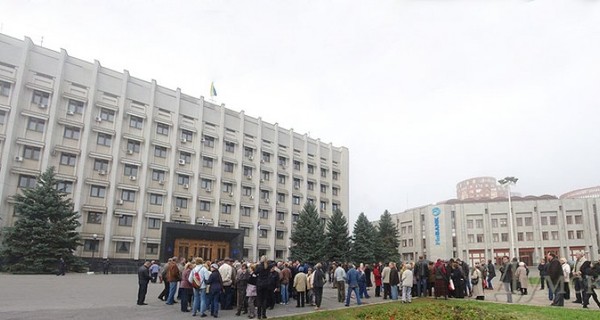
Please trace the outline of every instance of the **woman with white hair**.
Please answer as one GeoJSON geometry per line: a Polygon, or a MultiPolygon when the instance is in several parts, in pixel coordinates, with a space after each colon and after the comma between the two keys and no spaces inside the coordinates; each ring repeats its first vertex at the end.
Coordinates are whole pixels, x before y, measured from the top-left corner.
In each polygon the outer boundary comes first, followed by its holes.
{"type": "Polygon", "coordinates": [[[520,284],[520,290],[522,295],[527,295],[527,291],[529,284],[528,277],[527,273],[528,273],[524,262],[520,262],[518,267],[515,273],[515,276],[517,280],[520,284]]]}
{"type": "Polygon", "coordinates": [[[570,277],[571,269],[569,264],[567,262],[566,258],[562,257],[559,261],[560,261],[563,272],[564,282],[564,299],[570,299],[570,287],[569,289],[570,277]]]}

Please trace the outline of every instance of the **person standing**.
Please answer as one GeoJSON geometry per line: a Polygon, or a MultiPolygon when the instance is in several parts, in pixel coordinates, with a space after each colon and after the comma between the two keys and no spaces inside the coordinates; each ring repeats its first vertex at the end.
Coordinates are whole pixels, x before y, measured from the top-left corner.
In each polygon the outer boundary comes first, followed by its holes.
{"type": "Polygon", "coordinates": [[[184,266],[184,271],[183,271],[180,283],[181,295],[181,312],[189,312],[188,306],[191,306],[192,299],[193,293],[193,288],[192,284],[189,280],[192,269],[196,266],[193,263],[189,262],[184,266]]]}
{"type": "Polygon", "coordinates": [[[488,262],[487,267],[488,271],[487,280],[487,287],[491,290],[495,289],[493,287],[492,281],[496,276],[496,272],[494,264],[493,264],[491,259],[489,259],[488,262]]]}
{"type": "Polygon", "coordinates": [[[315,266],[315,270],[313,274],[313,288],[315,299],[314,298],[316,306],[314,310],[319,310],[321,306],[323,293],[323,288],[326,282],[325,274],[322,268],[322,264],[318,262],[315,266]]]}
{"type": "Polygon", "coordinates": [[[149,271],[150,261],[145,261],[143,265],[138,269],[138,286],[139,284],[138,292],[137,305],[148,305],[145,303],[145,299],[149,282],[151,278],[149,271]]]}
{"type": "Polygon", "coordinates": [[[519,262],[519,266],[515,272],[515,276],[519,284],[518,286],[517,286],[520,291],[522,295],[527,295],[528,293],[529,280],[528,279],[527,270],[524,262],[519,262]]]}
{"type": "Polygon", "coordinates": [[[247,289],[248,281],[250,274],[247,269],[247,266],[244,262],[241,266],[240,270],[237,274],[236,279],[237,301],[237,309],[236,316],[240,316],[242,311],[247,312],[246,301],[246,293],[247,289]]]}
{"type": "Polygon", "coordinates": [[[348,287],[347,293],[346,295],[345,306],[348,307],[350,302],[350,299],[353,291],[355,293],[357,302],[357,305],[361,305],[361,302],[358,288],[358,284],[359,272],[358,272],[353,264],[349,264],[349,269],[346,276],[348,287]]]}
{"type": "Polygon", "coordinates": [[[283,305],[287,305],[289,301],[289,290],[288,292],[289,285],[291,278],[291,271],[289,268],[287,263],[283,263],[283,268],[279,274],[280,278],[280,284],[281,304],[283,305]]]}
{"type": "Polygon", "coordinates": [[[231,265],[231,258],[225,258],[223,264],[219,268],[219,272],[221,276],[223,283],[224,289],[224,293],[222,299],[222,310],[232,310],[233,290],[232,286],[233,284],[233,279],[235,279],[235,275],[233,273],[233,269],[231,265]]]}
{"type": "Polygon", "coordinates": [[[263,255],[261,258],[261,262],[257,264],[255,273],[257,274],[257,285],[256,283],[257,291],[257,296],[256,298],[258,306],[257,311],[258,319],[266,318],[267,300],[269,294],[273,294],[269,290],[269,285],[270,265],[267,257],[263,255]]]}
{"type": "Polygon", "coordinates": [[[564,306],[564,291],[562,287],[564,282],[563,274],[563,270],[559,261],[559,260],[554,253],[549,252],[547,255],[547,263],[546,282],[548,290],[552,290],[554,296],[551,306],[564,306]]]}
{"type": "Polygon", "coordinates": [[[344,303],[345,299],[345,286],[346,272],[342,267],[340,264],[335,270],[334,275],[335,280],[337,284],[338,302],[343,303],[344,303]]]}
{"type": "Polygon", "coordinates": [[[571,269],[570,266],[565,258],[560,258],[560,261],[563,272],[563,276],[564,280],[563,279],[564,285],[564,299],[570,300],[570,288],[569,286],[571,269]]]}
{"type": "Polygon", "coordinates": [[[150,269],[149,269],[151,277],[151,282],[156,284],[158,276],[160,268],[160,267],[157,262],[153,260],[151,263],[150,269]]]}
{"type": "Polygon", "coordinates": [[[390,290],[390,296],[392,300],[398,300],[398,287],[400,283],[400,277],[399,272],[396,267],[396,264],[392,262],[391,264],[390,262],[389,284],[390,290]]]}
{"type": "Polygon", "coordinates": [[[200,283],[200,288],[194,288],[193,291],[194,299],[193,297],[192,316],[195,316],[199,311],[202,316],[206,316],[207,305],[206,300],[206,282],[210,274],[204,265],[204,260],[200,257],[194,258],[195,266],[190,273],[189,281],[197,281],[193,279],[199,279],[200,283]]]}
{"type": "Polygon", "coordinates": [[[381,297],[382,278],[380,270],[379,265],[375,265],[373,269],[373,275],[375,282],[375,297],[381,297]]]}
{"type": "Polygon", "coordinates": [[[538,263],[538,269],[540,277],[540,280],[541,290],[544,290],[545,286],[545,279],[547,275],[546,272],[546,262],[545,258],[542,258],[540,261],[539,265],[538,263]]]}
{"type": "Polygon", "coordinates": [[[383,298],[384,300],[391,296],[390,275],[391,271],[391,267],[393,263],[394,262],[390,262],[386,267],[384,267],[381,273],[384,292],[383,298]]]}
{"type": "Polygon", "coordinates": [[[439,258],[434,265],[435,274],[434,295],[436,299],[443,296],[446,300],[448,297],[448,288],[449,274],[444,262],[439,258]]]}
{"type": "Polygon", "coordinates": [[[306,299],[305,295],[307,287],[307,276],[303,271],[303,267],[299,267],[298,272],[294,278],[293,285],[294,288],[297,294],[297,308],[306,306],[305,305],[305,299],[306,299]]]}
{"type": "Polygon", "coordinates": [[[257,281],[257,276],[255,272],[255,265],[252,265],[248,268],[250,269],[249,276],[247,284],[246,295],[248,298],[248,318],[253,319],[256,314],[256,303],[257,289],[256,285],[257,281]]]}
{"type": "MultiPolygon", "coordinates": [[[[482,267],[479,262],[476,262],[470,277],[472,285],[472,295],[475,296],[476,300],[483,300],[485,299],[484,292],[483,281],[485,278],[482,271],[481,270],[482,267]]],[[[486,262],[482,260],[483,264],[486,262]]]]}
{"type": "Polygon", "coordinates": [[[598,280],[598,276],[600,275],[600,266],[598,262],[595,263],[593,267],[590,262],[591,261],[586,261],[582,266],[583,281],[584,285],[583,302],[583,308],[588,308],[589,302],[591,296],[600,308],[600,302],[597,295],[594,290],[596,286],[595,284],[598,280]]]}
{"type": "Polygon", "coordinates": [[[403,271],[401,281],[402,279],[402,303],[411,303],[412,297],[412,288],[414,279],[413,278],[412,265],[408,263],[406,264],[405,265],[405,270],[403,271]]]}
{"type": "Polygon", "coordinates": [[[65,260],[61,257],[59,260],[58,265],[58,271],[57,276],[64,276],[66,271],[66,264],[65,260]]]}
{"type": "Polygon", "coordinates": [[[210,286],[209,289],[209,299],[211,302],[211,308],[210,306],[211,316],[216,318],[218,317],[220,297],[221,293],[223,289],[223,282],[219,270],[219,266],[216,264],[211,264],[211,273],[206,283],[210,286]]]}
{"type": "Polygon", "coordinates": [[[582,297],[583,285],[583,279],[581,269],[584,263],[587,261],[583,254],[584,253],[580,251],[575,254],[576,260],[574,265],[572,279],[574,284],[574,288],[576,292],[576,300],[572,303],[582,303],[583,301],[582,297]]]}
{"type": "Polygon", "coordinates": [[[427,296],[427,288],[428,284],[429,272],[428,262],[423,256],[419,256],[419,260],[415,265],[414,275],[417,281],[417,296],[419,297],[423,296],[423,297],[427,296]]]}
{"type": "Polygon", "coordinates": [[[167,280],[169,283],[169,289],[168,296],[166,304],[168,305],[172,305],[177,302],[175,302],[175,296],[177,292],[178,280],[179,282],[181,278],[181,274],[175,258],[170,260],[166,267],[167,268],[166,272],[167,280]]]}
{"type": "Polygon", "coordinates": [[[107,275],[108,274],[109,274],[111,263],[109,259],[107,257],[103,262],[103,274],[107,275]]]}
{"type": "Polygon", "coordinates": [[[503,265],[500,270],[501,274],[500,280],[507,294],[507,303],[512,303],[512,290],[511,286],[512,286],[514,272],[513,267],[508,256],[504,256],[502,259],[503,265]]]}

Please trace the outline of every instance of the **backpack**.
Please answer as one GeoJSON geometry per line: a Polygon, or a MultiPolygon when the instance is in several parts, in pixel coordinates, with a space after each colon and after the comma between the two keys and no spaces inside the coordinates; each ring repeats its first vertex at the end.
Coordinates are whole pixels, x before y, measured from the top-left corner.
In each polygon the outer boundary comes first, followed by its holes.
{"type": "Polygon", "coordinates": [[[200,277],[200,272],[192,272],[192,279],[191,283],[193,288],[198,289],[202,286],[203,280],[201,276],[200,277]]]}

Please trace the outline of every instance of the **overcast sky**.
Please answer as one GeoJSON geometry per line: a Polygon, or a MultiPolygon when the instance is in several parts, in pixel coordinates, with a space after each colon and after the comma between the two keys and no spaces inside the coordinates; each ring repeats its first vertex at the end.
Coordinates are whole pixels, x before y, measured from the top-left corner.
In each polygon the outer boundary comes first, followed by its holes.
{"type": "Polygon", "coordinates": [[[218,93],[217,101],[231,108],[310,136],[335,145],[350,148],[350,213],[352,224],[361,211],[374,221],[387,209],[392,213],[456,197],[456,182],[475,176],[519,177],[515,191],[524,195],[561,194],[574,189],[600,185],[600,2],[595,0],[460,0],[332,1],[328,0],[254,1],[44,1],[4,0],[0,6],[1,32],[20,39],[27,36],[53,50],[66,49],[70,55],[120,71],[128,69],[132,76],[146,80],[156,79],[159,84],[195,96],[208,96],[212,80],[218,93]]]}

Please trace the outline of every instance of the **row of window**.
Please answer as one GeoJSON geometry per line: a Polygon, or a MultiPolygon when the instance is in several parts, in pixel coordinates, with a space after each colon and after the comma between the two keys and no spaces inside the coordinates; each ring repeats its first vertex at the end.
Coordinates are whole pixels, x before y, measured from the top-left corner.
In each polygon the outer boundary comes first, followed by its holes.
{"type": "MultiPolygon", "coordinates": [[[[567,233],[567,237],[569,240],[580,239],[584,239],[584,230],[569,230],[567,233]]],[[[559,240],[559,231],[544,231],[540,234],[542,235],[542,240],[559,240]]],[[[534,232],[517,232],[517,241],[534,241],[534,232]]],[[[468,243],[484,243],[485,239],[484,234],[468,234],[467,237],[468,243]]],[[[493,233],[492,238],[493,242],[509,242],[509,233],[493,233]]]]}
{"type": "MultiPolygon", "coordinates": [[[[85,252],[97,252],[99,249],[99,240],[85,239],[83,249],[85,252]]],[[[117,241],[115,246],[116,253],[125,254],[130,253],[131,246],[131,242],[121,241],[117,241]]],[[[158,255],[159,244],[148,243],[146,246],[146,254],[153,255],[158,255]]]]}

